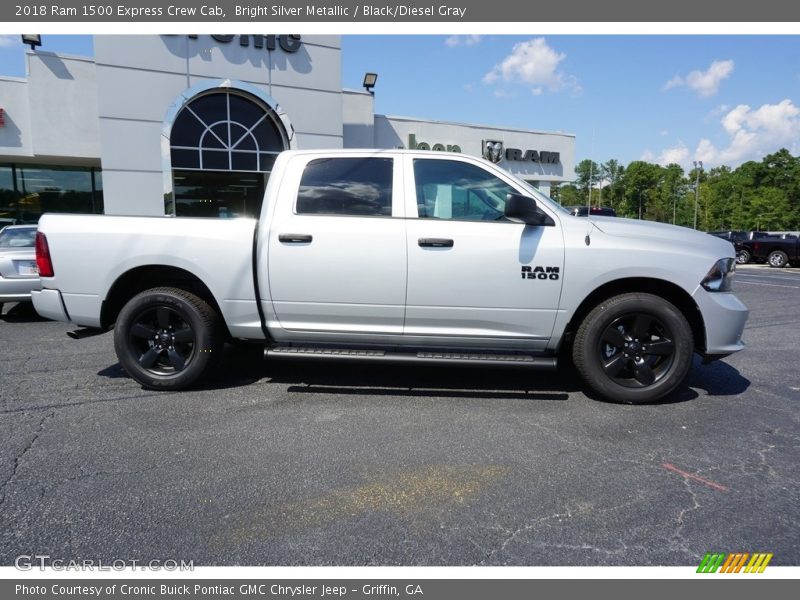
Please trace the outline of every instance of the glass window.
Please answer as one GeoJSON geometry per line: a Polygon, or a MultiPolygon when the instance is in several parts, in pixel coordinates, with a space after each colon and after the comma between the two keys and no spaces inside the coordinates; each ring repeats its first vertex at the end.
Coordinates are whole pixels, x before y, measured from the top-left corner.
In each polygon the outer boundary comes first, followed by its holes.
{"type": "Polygon", "coordinates": [[[414,159],[414,170],[419,218],[430,218],[477,221],[505,221],[504,211],[507,193],[518,193],[514,188],[484,169],[464,162],[450,160],[414,159]]]}
{"type": "Polygon", "coordinates": [[[253,100],[236,93],[225,91],[200,95],[181,110],[172,127],[170,135],[172,167],[177,169],[252,171],[269,171],[275,155],[287,147],[285,138],[276,122],[274,113],[253,100]]]}
{"type": "Polygon", "coordinates": [[[258,217],[263,199],[265,175],[261,173],[251,173],[183,171],[174,171],[174,190],[176,205],[176,214],[191,217],[215,217],[219,218],[258,217]]]}
{"type": "Polygon", "coordinates": [[[0,166],[0,228],[18,222],[17,203],[19,196],[15,188],[13,167],[9,166],[0,166]]]}
{"type": "Polygon", "coordinates": [[[296,208],[297,214],[319,214],[369,216],[392,216],[392,194],[393,160],[386,158],[331,158],[313,160],[309,162],[304,171],[299,188],[296,208]]]}
{"type": "Polygon", "coordinates": [[[35,243],[36,231],[36,227],[26,227],[20,228],[9,228],[0,232],[0,248],[10,248],[33,247],[35,243]]]}
{"type": "MultiPolygon", "coordinates": [[[[273,111],[251,97],[232,91],[214,91],[199,96],[188,103],[179,113],[171,129],[170,137],[173,174],[174,214],[179,216],[215,217],[258,216],[265,185],[278,153],[288,148],[288,140],[273,111]]],[[[164,201],[167,212],[173,213],[172,199],[168,197],[164,201]]]]}

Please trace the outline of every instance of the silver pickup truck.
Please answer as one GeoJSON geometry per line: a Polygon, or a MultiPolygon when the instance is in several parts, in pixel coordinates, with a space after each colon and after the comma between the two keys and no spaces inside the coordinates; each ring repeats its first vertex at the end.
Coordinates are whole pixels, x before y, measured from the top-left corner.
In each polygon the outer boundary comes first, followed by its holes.
{"type": "Polygon", "coordinates": [[[148,389],[173,390],[194,385],[219,357],[226,340],[250,340],[264,345],[266,359],[336,360],[553,369],[559,359],[571,358],[587,387],[602,399],[630,403],[651,402],[669,395],[684,382],[696,351],[707,361],[739,351],[748,310],[731,291],[735,262],[732,244],[693,230],[661,224],[608,217],[574,217],[532,187],[489,162],[460,154],[391,150],[286,151],[278,157],[268,183],[259,219],[233,219],[44,215],[38,224],[37,259],[43,289],[32,294],[39,314],[90,328],[113,329],[116,354],[128,374],[148,389]]]}

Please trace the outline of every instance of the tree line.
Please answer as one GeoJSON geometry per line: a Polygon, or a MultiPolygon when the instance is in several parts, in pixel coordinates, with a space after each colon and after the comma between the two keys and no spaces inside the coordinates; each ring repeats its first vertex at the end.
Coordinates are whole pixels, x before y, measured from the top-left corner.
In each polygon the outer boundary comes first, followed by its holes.
{"type": "Polygon", "coordinates": [[[600,164],[588,159],[581,161],[576,167],[576,182],[552,188],[552,197],[565,206],[587,205],[612,207],[620,217],[638,218],[693,227],[695,220],[695,195],[697,190],[696,220],[698,229],[706,231],[740,230],[791,231],[800,229],[800,157],[794,156],[785,148],[764,157],[760,162],[748,161],[733,169],[727,166],[714,167],[709,170],[693,169],[687,172],[678,164],[663,166],[643,161],[634,161],[624,166],[614,159],[600,164]]]}

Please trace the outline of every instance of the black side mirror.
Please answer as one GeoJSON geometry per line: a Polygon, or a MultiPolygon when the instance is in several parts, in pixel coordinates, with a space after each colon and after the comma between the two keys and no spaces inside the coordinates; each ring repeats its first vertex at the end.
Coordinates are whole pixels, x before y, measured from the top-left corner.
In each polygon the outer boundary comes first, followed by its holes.
{"type": "Polygon", "coordinates": [[[510,221],[532,225],[554,225],[554,222],[547,215],[537,208],[536,201],[531,197],[518,194],[510,194],[507,195],[504,214],[510,221]]]}

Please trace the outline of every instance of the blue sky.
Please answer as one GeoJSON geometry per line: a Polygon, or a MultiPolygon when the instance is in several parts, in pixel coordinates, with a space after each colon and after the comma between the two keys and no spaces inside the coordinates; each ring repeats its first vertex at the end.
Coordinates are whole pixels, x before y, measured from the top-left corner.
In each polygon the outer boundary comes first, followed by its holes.
{"type": "MultiPolygon", "coordinates": [[[[359,89],[365,71],[377,71],[376,109],[378,113],[540,130],[576,133],[577,159],[591,157],[601,162],[613,157],[625,163],[642,158],[657,162],[677,162],[686,167],[697,157],[710,166],[721,164],[735,165],[784,147],[800,155],[800,36],[604,36],[582,35],[560,36],[471,36],[343,35],[343,87],[359,89]]],[[[17,36],[0,36],[0,75],[24,76],[23,48],[17,36]]],[[[91,36],[44,36],[44,50],[91,56],[91,36]]]]}

